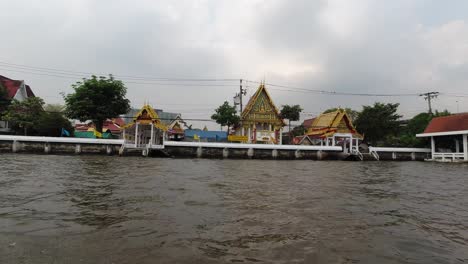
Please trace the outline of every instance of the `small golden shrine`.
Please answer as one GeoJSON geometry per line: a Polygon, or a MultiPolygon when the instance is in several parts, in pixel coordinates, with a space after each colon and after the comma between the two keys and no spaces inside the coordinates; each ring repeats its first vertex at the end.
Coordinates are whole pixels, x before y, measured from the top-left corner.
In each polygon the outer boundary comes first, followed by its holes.
{"type": "Polygon", "coordinates": [[[342,134],[349,134],[353,135],[353,138],[357,138],[362,139],[363,137],[358,133],[354,127],[350,118],[344,109],[338,108],[336,111],[322,114],[313,120],[313,121],[307,132],[307,135],[312,138],[312,137],[319,138],[324,138],[331,137],[337,133],[342,134]]]}
{"type": "Polygon", "coordinates": [[[156,146],[162,146],[165,135],[167,128],[161,121],[155,110],[149,105],[145,104],[140,111],[136,114],[131,122],[122,127],[123,131],[123,135],[124,141],[126,146],[130,145],[136,148],[153,148],[156,146]]]}
{"type": "Polygon", "coordinates": [[[275,144],[281,144],[282,133],[282,129],[285,125],[284,121],[281,117],[279,112],[271,98],[263,83],[262,83],[253,96],[252,96],[241,114],[241,123],[236,135],[247,136],[248,142],[254,143],[275,144]]]}

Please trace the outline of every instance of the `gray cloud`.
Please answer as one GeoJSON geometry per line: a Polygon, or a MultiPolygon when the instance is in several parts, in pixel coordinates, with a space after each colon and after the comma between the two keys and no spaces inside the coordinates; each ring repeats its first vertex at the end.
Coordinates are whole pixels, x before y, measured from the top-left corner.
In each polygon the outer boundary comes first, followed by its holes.
{"type": "MultiPolygon", "coordinates": [[[[4,37],[0,44],[0,61],[30,65],[90,72],[145,76],[199,78],[246,78],[258,81],[265,77],[268,82],[314,89],[350,92],[399,93],[415,93],[431,90],[468,94],[466,71],[468,67],[468,28],[466,12],[468,5],[465,1],[452,1],[448,4],[437,1],[374,1],[370,0],[352,1],[335,0],[325,1],[260,1],[84,1],[17,1],[2,5],[10,11],[0,17],[0,32],[4,37]]],[[[208,87],[169,86],[128,83],[129,97],[136,107],[146,100],[165,109],[183,112],[185,117],[208,118],[212,108],[226,100],[230,100],[238,88],[236,82],[230,86],[208,87]]],[[[317,113],[329,107],[346,106],[357,108],[375,101],[401,102],[401,113],[411,116],[425,109],[427,105],[422,98],[386,98],[331,96],[280,91],[272,88],[271,93],[278,105],[299,103],[310,113],[317,113]]],[[[38,95],[53,103],[60,102],[59,91],[69,92],[71,83],[77,80],[14,71],[10,68],[0,65],[1,74],[28,81],[38,95]]],[[[460,109],[468,112],[468,98],[440,97],[435,103],[436,108],[456,111],[455,100],[461,100],[460,109]]],[[[249,87],[250,95],[256,87],[249,87]]]]}

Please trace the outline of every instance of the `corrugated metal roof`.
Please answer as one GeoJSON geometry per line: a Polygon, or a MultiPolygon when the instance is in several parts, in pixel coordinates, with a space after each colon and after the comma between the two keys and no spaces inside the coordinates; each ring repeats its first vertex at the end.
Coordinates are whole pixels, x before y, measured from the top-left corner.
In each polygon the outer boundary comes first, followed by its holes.
{"type": "Polygon", "coordinates": [[[435,133],[440,132],[459,131],[468,130],[468,113],[460,113],[462,114],[457,114],[448,116],[440,117],[433,118],[425,130],[424,133],[435,133]]]}
{"type": "Polygon", "coordinates": [[[225,131],[210,131],[196,130],[192,130],[188,129],[184,131],[185,136],[188,137],[194,137],[195,134],[201,138],[210,138],[214,139],[215,138],[222,139],[226,139],[227,137],[227,132],[225,131]]]}

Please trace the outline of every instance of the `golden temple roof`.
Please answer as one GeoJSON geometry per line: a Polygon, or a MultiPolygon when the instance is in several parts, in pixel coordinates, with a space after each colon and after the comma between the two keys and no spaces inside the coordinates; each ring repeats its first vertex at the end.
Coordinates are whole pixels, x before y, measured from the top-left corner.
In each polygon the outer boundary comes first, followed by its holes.
{"type": "Polygon", "coordinates": [[[162,130],[167,131],[167,127],[162,123],[158,115],[154,109],[149,105],[145,104],[142,108],[133,118],[132,122],[129,123],[123,127],[122,126],[123,129],[128,128],[136,124],[137,122],[141,124],[152,124],[156,127],[162,130]]]}
{"type": "Polygon", "coordinates": [[[241,118],[242,122],[259,122],[272,123],[281,126],[285,126],[284,120],[281,118],[279,110],[277,109],[263,83],[262,83],[254,94],[249,100],[247,104],[243,110],[241,114],[241,118]]]}
{"type": "Polygon", "coordinates": [[[307,136],[320,137],[326,137],[331,136],[336,133],[350,133],[362,138],[362,135],[359,134],[354,127],[350,118],[344,109],[339,108],[336,111],[328,113],[324,113],[314,119],[310,127],[307,132],[307,136]]]}

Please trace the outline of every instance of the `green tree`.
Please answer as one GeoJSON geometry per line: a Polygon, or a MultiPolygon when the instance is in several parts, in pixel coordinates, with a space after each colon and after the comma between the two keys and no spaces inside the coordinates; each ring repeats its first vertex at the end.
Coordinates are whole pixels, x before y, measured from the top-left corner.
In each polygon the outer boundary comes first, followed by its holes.
{"type": "Polygon", "coordinates": [[[394,104],[390,103],[386,104],[377,102],[372,106],[363,106],[363,110],[359,114],[354,123],[358,131],[364,135],[366,140],[370,143],[375,145],[386,141],[389,137],[397,135],[400,127],[399,119],[402,117],[396,113],[399,105],[398,103],[394,104]]]}
{"type": "Polygon", "coordinates": [[[64,114],[57,112],[43,112],[39,117],[37,121],[36,130],[38,135],[43,136],[60,137],[62,134],[62,129],[65,129],[71,133],[73,133],[73,127],[69,120],[62,115],[64,114]]]}
{"type": "Polygon", "coordinates": [[[281,110],[280,113],[281,117],[285,119],[288,119],[288,126],[290,133],[291,131],[291,121],[298,121],[300,117],[300,111],[301,113],[303,109],[298,105],[291,105],[293,106],[287,105],[283,105],[281,110]]]}
{"type": "Polygon", "coordinates": [[[293,137],[297,136],[301,136],[304,135],[307,131],[305,127],[301,124],[302,125],[297,126],[292,129],[292,135],[293,137]]]}
{"type": "Polygon", "coordinates": [[[1,119],[2,115],[7,108],[10,103],[10,101],[11,100],[7,99],[8,95],[8,93],[6,89],[0,84],[0,117],[1,119]]]}
{"type": "Polygon", "coordinates": [[[236,125],[240,122],[240,118],[237,114],[237,112],[235,106],[230,106],[228,102],[226,100],[223,104],[216,109],[214,114],[210,118],[216,121],[216,122],[222,126],[227,126],[227,130],[229,134],[229,127],[235,125],[236,125]]]}
{"type": "Polygon", "coordinates": [[[44,102],[42,98],[36,97],[29,97],[23,101],[19,101],[14,98],[11,103],[8,107],[4,114],[4,119],[12,124],[11,128],[18,134],[28,135],[28,131],[34,134],[34,129],[41,115],[45,111],[43,110],[44,102]]]}
{"type": "Polygon", "coordinates": [[[44,108],[45,111],[48,112],[54,112],[61,113],[65,111],[65,106],[60,104],[46,104],[44,108]]]}
{"type": "MultiPolygon", "coordinates": [[[[350,118],[353,123],[359,115],[359,112],[350,108],[346,108],[344,109],[347,114],[350,118]]],[[[327,113],[334,112],[338,110],[338,108],[331,108],[326,110],[322,113],[327,113]]]]}
{"type": "Polygon", "coordinates": [[[109,75],[109,78],[92,76],[89,80],[84,78],[82,82],[78,82],[72,86],[75,92],[64,96],[64,98],[66,105],[65,114],[70,118],[79,120],[83,122],[90,119],[94,124],[97,131],[102,132],[103,123],[107,119],[117,117],[118,115],[127,113],[130,108],[129,100],[125,98],[127,90],[123,83],[123,82],[114,79],[112,75],[109,75]]]}
{"type": "Polygon", "coordinates": [[[423,133],[426,128],[430,122],[434,117],[438,117],[450,115],[452,114],[446,110],[441,112],[437,111],[433,114],[428,113],[424,112],[417,115],[408,121],[407,125],[402,129],[398,136],[395,136],[389,139],[388,145],[400,147],[424,147],[428,145],[428,140],[425,138],[417,138],[416,135],[417,134],[423,133]]]}

